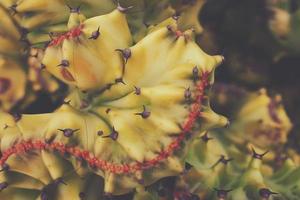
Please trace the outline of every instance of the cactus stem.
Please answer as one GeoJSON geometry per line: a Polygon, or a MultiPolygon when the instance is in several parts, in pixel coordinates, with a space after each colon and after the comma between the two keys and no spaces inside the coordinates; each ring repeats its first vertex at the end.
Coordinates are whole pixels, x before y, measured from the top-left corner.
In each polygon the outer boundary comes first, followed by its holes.
{"type": "Polygon", "coordinates": [[[252,152],[252,156],[253,158],[262,160],[263,156],[265,156],[269,151],[268,150],[261,154],[258,154],[252,146],[251,148],[252,152]]]}
{"type": "Polygon", "coordinates": [[[11,86],[11,82],[10,80],[6,78],[0,77],[0,95],[3,94],[9,90],[11,86]]]}
{"type": "Polygon", "coordinates": [[[120,52],[122,55],[124,59],[126,65],[129,58],[130,58],[132,54],[130,49],[128,48],[124,48],[126,49],[116,49],[116,51],[120,52]]]}
{"type": "MultiPolygon", "coordinates": [[[[92,153],[85,150],[80,149],[79,147],[69,146],[61,142],[55,142],[53,137],[46,141],[40,140],[21,140],[9,148],[2,152],[2,156],[0,159],[0,165],[2,165],[8,160],[10,156],[24,154],[31,150],[43,150],[47,149],[49,150],[61,152],[63,154],[67,153],[75,157],[87,162],[89,165],[107,172],[118,174],[123,174],[134,173],[138,171],[145,170],[156,166],[167,158],[174,153],[175,150],[179,149],[187,134],[190,134],[195,122],[198,118],[201,111],[205,91],[209,85],[209,78],[210,72],[202,72],[201,78],[199,82],[195,87],[195,100],[190,109],[191,110],[187,118],[182,126],[182,130],[178,136],[163,150],[155,157],[149,160],[145,160],[144,162],[125,163],[121,164],[109,162],[100,158],[95,157],[92,153]]],[[[112,134],[110,134],[111,139],[117,138],[118,135],[116,130],[113,128],[112,134]]]]}
{"type": "Polygon", "coordinates": [[[96,40],[100,35],[100,25],[97,30],[93,32],[92,33],[90,37],[87,39],[91,39],[96,40]]]}
{"type": "Polygon", "coordinates": [[[141,88],[136,86],[134,86],[135,90],[134,94],[139,95],[141,94],[141,88]]]}
{"type": "Polygon", "coordinates": [[[62,132],[63,132],[63,133],[65,137],[69,137],[73,136],[74,133],[80,130],[78,129],[72,129],[66,128],[68,129],[57,129],[62,132]]]}
{"type": "Polygon", "coordinates": [[[151,113],[149,110],[148,112],[145,106],[146,105],[143,105],[143,111],[139,113],[135,113],[135,115],[139,115],[144,119],[148,118],[149,116],[150,118],[151,113]]]}

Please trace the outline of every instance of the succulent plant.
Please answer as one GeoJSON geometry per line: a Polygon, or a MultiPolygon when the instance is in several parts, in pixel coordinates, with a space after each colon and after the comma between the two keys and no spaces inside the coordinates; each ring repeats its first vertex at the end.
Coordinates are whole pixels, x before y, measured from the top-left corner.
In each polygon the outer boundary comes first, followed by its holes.
{"type": "MultiPolygon", "coordinates": [[[[34,193],[43,198],[43,192],[60,178],[66,176],[67,167],[71,165],[78,175],[85,177],[91,173],[104,178],[104,193],[117,195],[126,193],[141,185],[146,186],[164,177],[178,174],[184,170],[183,159],[187,147],[194,136],[194,129],[208,130],[213,127],[226,125],[227,121],[224,117],[218,115],[210,109],[207,93],[213,81],[214,68],[222,62],[222,56],[208,56],[193,41],[192,31],[188,30],[184,32],[177,29],[177,21],[171,18],[162,24],[152,28],[147,36],[132,46],[132,38],[123,10],[119,8],[108,14],[87,19],[80,13],[72,11],[68,24],[69,31],[56,37],[48,44],[42,63],[48,71],[61,80],[73,87],[72,93],[67,97],[64,104],[53,113],[32,115],[18,115],[7,120],[1,120],[4,124],[1,133],[1,164],[10,166],[8,172],[15,172],[30,175],[28,182],[39,181],[43,182],[42,186],[30,188],[40,192],[34,193]],[[17,169],[20,165],[17,160],[25,158],[24,164],[30,169],[17,169]],[[35,172],[31,171],[33,162],[42,167],[35,172]],[[35,158],[29,158],[33,152],[35,158]],[[56,156],[55,152],[61,153],[56,156]]],[[[10,182],[10,176],[5,174],[1,183],[7,183],[8,190],[19,182],[10,182]]],[[[75,187],[70,189],[74,192],[74,197],[80,193],[75,187]]],[[[57,199],[61,199],[59,186],[57,190],[57,199]]],[[[65,184],[57,184],[63,188],[65,184]]],[[[9,195],[15,195],[10,190],[9,195]]]]}
{"type": "MultiPolygon", "coordinates": [[[[227,63],[239,62],[240,56],[247,61],[246,52],[240,53],[236,43],[226,42],[213,31],[220,30],[228,36],[230,26],[241,30],[232,17],[242,15],[246,22],[254,22],[242,26],[250,30],[258,24],[265,26],[257,33],[236,34],[236,39],[256,48],[255,41],[263,41],[265,45],[276,41],[275,49],[260,56],[264,60],[272,59],[281,52],[285,42],[288,48],[294,48],[287,41],[293,37],[294,32],[281,21],[287,18],[278,17],[278,9],[287,9],[290,13],[289,19],[296,16],[295,6],[284,2],[264,1],[242,2],[191,0],[168,0],[158,1],[134,0],[106,1],[86,0],[51,1],[41,0],[0,0],[0,50],[0,200],[58,200],[63,199],[94,200],[98,199],[147,200],[197,200],[201,199],[218,200],[296,200],[300,194],[299,179],[300,156],[287,142],[292,123],[286,112],[280,95],[268,95],[266,88],[253,92],[239,86],[220,83],[214,84],[215,68],[225,61],[223,56],[210,56],[199,47],[195,40],[207,47],[219,40],[231,50],[225,54],[227,63]],[[58,90],[64,102],[54,107],[38,95],[38,91],[42,91],[51,98],[55,98],[54,92],[58,90]],[[217,23],[213,15],[221,16],[220,12],[228,13],[220,20],[225,22],[222,26],[209,24],[204,20],[204,31],[197,17],[208,17],[208,21],[217,23]],[[248,14],[258,5],[262,5],[255,23],[248,14]],[[211,106],[229,117],[230,121],[212,110],[211,106]],[[240,8],[246,4],[250,7],[249,13],[240,8]],[[273,19],[267,13],[272,10],[273,19]],[[38,106],[44,109],[31,109],[38,106]]],[[[245,79],[256,80],[255,87],[260,80],[267,82],[264,72],[259,76],[246,72],[246,77],[239,77],[241,83],[245,79]]],[[[253,62],[250,54],[248,62],[253,62]]]]}

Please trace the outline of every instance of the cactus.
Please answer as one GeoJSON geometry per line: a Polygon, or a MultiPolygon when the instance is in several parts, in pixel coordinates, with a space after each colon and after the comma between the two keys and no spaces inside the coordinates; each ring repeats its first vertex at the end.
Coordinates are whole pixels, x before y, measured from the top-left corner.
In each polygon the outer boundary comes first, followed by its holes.
{"type": "MultiPolygon", "coordinates": [[[[0,100],[2,104],[0,114],[0,200],[30,200],[34,199],[47,200],[65,199],[92,200],[98,199],[147,200],[197,200],[201,199],[232,200],[273,200],[297,199],[300,194],[298,176],[300,163],[299,154],[288,143],[289,132],[292,128],[292,123],[286,112],[280,95],[268,95],[265,88],[255,92],[238,86],[217,83],[211,93],[216,67],[225,61],[223,56],[210,56],[199,47],[195,40],[203,44],[203,39],[212,37],[212,28],[204,22],[204,33],[198,19],[215,1],[183,1],[179,0],[151,1],[138,0],[102,1],[90,0],[86,1],[0,0],[0,16],[4,17],[0,22],[0,84],[0,100]],[[43,91],[53,98],[53,92],[62,86],[64,82],[63,102],[54,108],[38,95],[38,91],[43,91]],[[48,112],[36,111],[30,106],[39,107],[41,101],[48,112]],[[230,124],[227,118],[211,110],[211,104],[219,111],[230,118],[230,124]],[[28,105],[37,96],[34,104],[28,105]]],[[[273,14],[273,20],[265,24],[274,34],[271,41],[284,39],[276,36],[284,33],[289,41],[289,28],[277,26],[278,16],[273,14]]],[[[262,12],[270,10],[277,15],[276,2],[262,2],[262,12]]],[[[253,72],[252,79],[266,80],[264,76],[259,77],[253,72]]],[[[231,15],[242,11],[229,8],[231,15]]],[[[229,63],[234,55],[225,53],[229,63]]],[[[267,60],[274,55],[275,50],[268,53],[267,60]]],[[[234,8],[239,7],[242,3],[235,4],[234,8]]],[[[223,6],[224,0],[216,5],[223,6]]]]}
{"type": "MultiPolygon", "coordinates": [[[[119,8],[108,14],[87,19],[81,14],[77,12],[71,13],[68,25],[69,31],[53,39],[48,45],[42,63],[49,72],[74,88],[61,107],[53,113],[33,115],[18,115],[4,122],[4,128],[1,132],[1,165],[7,165],[12,171],[16,171],[22,174],[31,174],[27,182],[38,181],[44,183],[43,187],[31,186],[38,191],[36,195],[42,197],[45,189],[59,178],[65,176],[65,168],[69,165],[62,162],[69,162],[78,175],[86,177],[90,172],[104,178],[104,193],[117,195],[124,194],[141,185],[146,186],[164,177],[178,174],[183,171],[183,157],[190,142],[196,136],[192,133],[195,128],[201,125],[200,130],[207,130],[213,127],[226,125],[227,121],[224,117],[219,116],[210,109],[206,93],[213,82],[213,71],[224,59],[220,56],[207,56],[193,41],[193,37],[190,30],[183,32],[177,29],[176,20],[171,18],[151,29],[150,33],[138,43],[132,46],[132,37],[124,13],[119,8]],[[24,155],[29,167],[23,170],[16,164],[24,155]],[[30,166],[31,162],[42,166],[39,171],[34,172],[30,166]],[[36,158],[31,158],[29,152],[33,152],[36,158]],[[117,31],[119,38],[113,37],[117,31]],[[61,155],[52,155],[58,151],[61,155]],[[151,51],[152,47],[158,51],[151,51]]],[[[9,189],[11,175],[4,175],[2,183],[9,189]]],[[[73,189],[77,196],[80,191],[73,189]]]]}

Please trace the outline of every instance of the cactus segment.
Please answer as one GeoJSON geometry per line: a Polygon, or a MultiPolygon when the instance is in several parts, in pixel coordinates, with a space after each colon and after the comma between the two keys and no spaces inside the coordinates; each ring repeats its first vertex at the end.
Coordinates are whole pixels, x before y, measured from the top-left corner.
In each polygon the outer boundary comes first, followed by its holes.
{"type": "Polygon", "coordinates": [[[68,26],[70,31],[53,39],[48,46],[42,63],[46,69],[65,82],[78,88],[73,91],[62,106],[53,113],[34,115],[22,115],[14,124],[1,131],[1,146],[2,156],[0,160],[0,165],[8,164],[13,170],[15,163],[11,159],[21,157],[34,152],[40,157],[39,162],[44,162],[46,167],[39,170],[47,175],[40,175],[33,172],[17,171],[21,173],[29,174],[39,181],[43,176],[43,183],[47,184],[63,176],[66,172],[63,166],[71,166],[79,176],[86,176],[89,172],[104,177],[104,192],[112,194],[125,194],[140,185],[149,185],[163,177],[179,174],[184,170],[182,157],[186,154],[186,149],[195,136],[194,131],[196,127],[204,130],[217,126],[224,126],[228,123],[224,117],[220,117],[209,108],[208,91],[213,82],[214,69],[223,61],[223,56],[208,56],[194,43],[190,30],[183,32],[177,28],[176,20],[170,18],[166,26],[159,25],[135,45],[131,46],[132,39],[124,14],[118,9],[108,14],[87,19],[77,12],[71,12],[68,26]],[[112,36],[116,31],[120,34],[118,38],[112,36]],[[62,164],[66,162],[71,164],[62,164]]]}

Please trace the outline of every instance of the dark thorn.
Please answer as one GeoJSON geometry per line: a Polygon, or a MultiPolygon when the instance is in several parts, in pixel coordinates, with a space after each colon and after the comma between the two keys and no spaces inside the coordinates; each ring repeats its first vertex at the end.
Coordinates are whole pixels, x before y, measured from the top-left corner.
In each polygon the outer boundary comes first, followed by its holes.
{"type": "Polygon", "coordinates": [[[191,88],[187,88],[184,93],[184,97],[186,100],[190,100],[192,95],[192,93],[190,89],[191,88]]]}
{"type": "Polygon", "coordinates": [[[99,136],[103,136],[104,132],[101,130],[97,132],[98,137],[99,136]]]}
{"type": "Polygon", "coordinates": [[[110,138],[115,141],[119,138],[118,137],[119,133],[116,131],[114,127],[112,127],[112,133],[111,131],[110,135],[106,136],[102,136],[102,138],[110,138]]]}
{"type": "Polygon", "coordinates": [[[22,37],[26,37],[26,36],[29,32],[29,30],[23,27],[20,27],[21,38],[22,37]]]}
{"type": "Polygon", "coordinates": [[[198,80],[199,78],[199,70],[197,66],[195,66],[192,71],[192,73],[194,81],[198,80]]]}
{"type": "Polygon", "coordinates": [[[17,4],[14,4],[12,5],[8,8],[12,11],[12,15],[16,15],[14,14],[18,13],[17,8],[17,4]]]}
{"type": "Polygon", "coordinates": [[[84,192],[80,192],[79,194],[79,198],[82,200],[86,197],[85,193],[84,192]]]}
{"type": "Polygon", "coordinates": [[[4,78],[0,77],[0,94],[3,94],[8,91],[11,86],[11,82],[8,78],[4,78]]]}
{"type": "Polygon", "coordinates": [[[13,113],[12,115],[16,123],[17,122],[20,120],[21,120],[22,116],[20,113],[19,113],[13,113]]]}
{"type": "Polygon", "coordinates": [[[60,184],[66,185],[68,184],[64,182],[63,178],[56,178],[58,179],[54,180],[53,184],[56,186],[58,186],[60,184]]]}
{"type": "Polygon", "coordinates": [[[221,155],[220,162],[224,164],[225,165],[227,165],[231,160],[232,162],[233,158],[230,158],[226,159],[224,155],[221,155]]]}
{"type": "Polygon", "coordinates": [[[42,191],[41,194],[41,200],[49,200],[47,193],[44,191],[42,191]]]}
{"type": "Polygon", "coordinates": [[[112,84],[107,84],[106,87],[107,90],[112,89],[110,88],[114,85],[112,84]]]}
{"type": "Polygon", "coordinates": [[[123,79],[122,77],[120,78],[115,79],[115,83],[122,83],[123,85],[127,85],[126,84],[123,79]]]}
{"type": "Polygon", "coordinates": [[[0,172],[4,172],[8,171],[10,167],[9,166],[8,164],[4,163],[2,166],[2,170],[1,168],[0,172]]]}
{"type": "Polygon", "coordinates": [[[214,188],[214,189],[217,193],[218,198],[222,199],[226,199],[226,198],[228,194],[228,193],[232,191],[232,189],[228,190],[226,190],[214,188]]]}
{"type": "Polygon", "coordinates": [[[132,6],[130,6],[126,8],[121,6],[119,2],[118,3],[117,8],[120,12],[124,13],[131,9],[132,8],[134,7],[132,6]]]}
{"type": "Polygon", "coordinates": [[[105,114],[110,114],[108,113],[112,110],[109,108],[107,108],[105,112],[107,113],[105,114]]]}
{"type": "Polygon", "coordinates": [[[134,94],[139,95],[141,94],[141,88],[134,86],[135,90],[134,94]]]}
{"type": "Polygon", "coordinates": [[[216,166],[220,163],[225,164],[223,165],[227,165],[231,160],[232,162],[233,158],[230,158],[226,159],[224,155],[221,155],[221,156],[216,163],[212,165],[212,168],[216,166]]]}
{"type": "Polygon", "coordinates": [[[87,39],[91,39],[96,40],[100,35],[100,27],[98,27],[98,29],[96,31],[92,32],[91,36],[87,39]]]}
{"type": "Polygon", "coordinates": [[[210,140],[214,139],[212,137],[211,139],[208,135],[208,132],[204,132],[206,133],[202,136],[201,137],[202,141],[206,143],[210,140]]]}
{"type": "Polygon", "coordinates": [[[84,109],[88,107],[89,105],[89,104],[88,100],[82,100],[81,102],[80,109],[84,109]]]}
{"type": "Polygon", "coordinates": [[[69,137],[73,136],[74,133],[80,130],[78,129],[72,129],[66,128],[68,129],[57,129],[62,132],[63,132],[63,133],[65,137],[69,137]]]}
{"type": "Polygon", "coordinates": [[[263,188],[259,190],[259,194],[262,198],[269,199],[271,195],[275,195],[278,194],[278,193],[270,191],[270,190],[266,188],[263,188]]]}
{"type": "Polygon", "coordinates": [[[137,181],[140,185],[144,185],[145,182],[144,179],[138,179],[137,181]]]}
{"type": "Polygon", "coordinates": [[[41,62],[40,69],[42,70],[46,68],[46,65],[42,63],[41,62]]]}
{"type": "Polygon", "coordinates": [[[224,128],[229,128],[230,124],[230,120],[228,119],[226,124],[225,124],[224,128]]]}
{"type": "Polygon", "coordinates": [[[64,67],[68,67],[70,64],[68,60],[64,59],[63,59],[59,65],[56,66],[59,66],[64,67]]]}
{"type": "Polygon", "coordinates": [[[7,129],[9,127],[6,123],[3,128],[3,130],[7,129]]]}
{"type": "Polygon", "coordinates": [[[54,34],[53,32],[49,32],[48,35],[51,40],[53,40],[54,34]]]}
{"type": "Polygon", "coordinates": [[[77,6],[79,7],[73,8],[71,6],[67,5],[70,10],[70,13],[80,13],[80,9],[81,5],[77,6]]]}
{"type": "Polygon", "coordinates": [[[173,32],[174,32],[174,30],[172,26],[171,25],[167,25],[167,27],[168,31],[173,32]]]}
{"type": "Polygon", "coordinates": [[[146,110],[146,108],[143,104],[143,111],[140,113],[135,113],[135,115],[139,115],[144,119],[148,118],[151,114],[151,112],[146,110]]]}
{"type": "Polygon", "coordinates": [[[258,154],[252,146],[251,148],[252,152],[253,156],[252,154],[253,158],[262,160],[263,156],[265,156],[269,151],[268,150],[265,152],[261,154],[258,154]]]}
{"type": "Polygon", "coordinates": [[[7,188],[8,187],[8,183],[7,182],[3,182],[1,183],[0,184],[0,192],[7,188]]]}
{"type": "Polygon", "coordinates": [[[180,14],[176,14],[178,13],[175,14],[171,17],[176,21],[178,21],[179,17],[180,19],[180,14]]]}
{"type": "Polygon", "coordinates": [[[194,167],[190,164],[188,163],[187,163],[185,163],[185,170],[188,171],[194,167]]]}
{"type": "Polygon", "coordinates": [[[66,102],[64,99],[63,104],[68,105],[70,105],[71,101],[72,100],[67,100],[66,102]]]}
{"type": "Polygon", "coordinates": [[[131,50],[128,48],[124,48],[126,49],[117,49],[115,50],[121,52],[123,57],[125,61],[125,65],[126,64],[128,60],[131,56],[131,50]]]}

